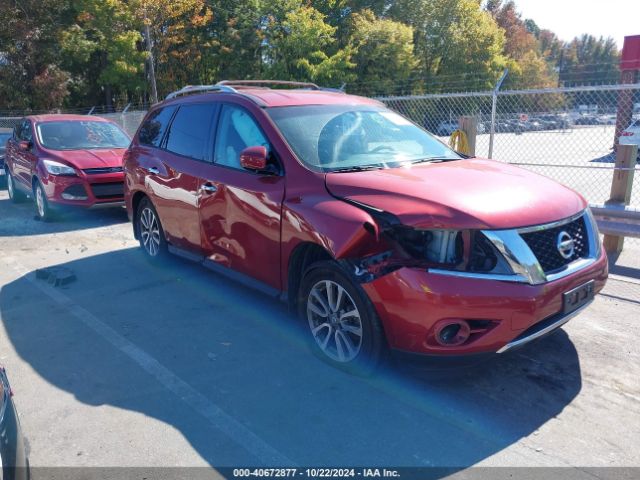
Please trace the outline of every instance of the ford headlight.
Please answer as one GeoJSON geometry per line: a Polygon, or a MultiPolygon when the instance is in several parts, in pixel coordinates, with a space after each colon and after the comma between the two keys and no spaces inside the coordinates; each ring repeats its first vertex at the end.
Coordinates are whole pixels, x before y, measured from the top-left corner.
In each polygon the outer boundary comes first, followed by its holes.
{"type": "Polygon", "coordinates": [[[48,172],[53,175],[66,176],[76,176],[76,172],[74,168],[59,162],[51,160],[43,160],[43,164],[48,172]]]}

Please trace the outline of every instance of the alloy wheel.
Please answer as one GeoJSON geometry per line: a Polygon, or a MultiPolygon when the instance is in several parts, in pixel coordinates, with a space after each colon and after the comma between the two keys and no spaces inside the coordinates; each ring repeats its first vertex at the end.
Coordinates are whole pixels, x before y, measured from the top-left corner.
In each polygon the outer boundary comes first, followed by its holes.
{"type": "Polygon", "coordinates": [[[11,174],[7,173],[7,187],[10,200],[11,199],[13,199],[15,194],[14,189],[13,180],[11,174]]]}
{"type": "Polygon", "coordinates": [[[44,194],[41,186],[38,184],[36,187],[35,196],[37,211],[40,218],[45,218],[46,212],[44,194]]]}
{"type": "Polygon", "coordinates": [[[160,231],[158,219],[154,211],[150,207],[145,207],[140,214],[140,235],[142,240],[143,246],[148,254],[153,257],[157,256],[160,251],[160,231]]]}
{"type": "Polygon", "coordinates": [[[347,291],[339,284],[330,280],[322,280],[314,285],[310,291],[307,301],[307,319],[313,336],[318,346],[327,356],[336,361],[343,363],[349,362],[356,358],[362,347],[363,328],[360,313],[354,301],[347,291]]]}

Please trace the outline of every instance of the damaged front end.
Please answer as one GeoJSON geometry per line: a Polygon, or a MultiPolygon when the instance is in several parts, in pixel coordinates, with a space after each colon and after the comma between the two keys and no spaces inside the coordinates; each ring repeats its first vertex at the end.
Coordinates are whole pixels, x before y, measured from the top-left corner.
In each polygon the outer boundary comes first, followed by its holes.
{"type": "Polygon", "coordinates": [[[443,271],[442,270],[492,275],[513,275],[511,267],[491,241],[479,230],[425,229],[404,225],[392,214],[349,200],[344,199],[349,203],[358,206],[370,214],[376,225],[365,224],[364,228],[370,233],[377,243],[379,252],[374,254],[359,258],[344,258],[338,261],[361,283],[367,283],[387,274],[404,267],[443,271]]]}

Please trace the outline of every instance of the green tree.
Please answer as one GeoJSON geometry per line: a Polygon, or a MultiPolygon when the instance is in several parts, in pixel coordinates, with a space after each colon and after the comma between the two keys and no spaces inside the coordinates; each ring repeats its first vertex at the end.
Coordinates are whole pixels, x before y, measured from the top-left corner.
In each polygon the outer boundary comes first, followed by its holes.
{"type": "Polygon", "coordinates": [[[353,22],[351,40],[355,53],[352,58],[355,64],[356,83],[350,90],[364,95],[383,94],[405,91],[410,91],[411,86],[409,81],[418,63],[414,54],[413,35],[413,29],[409,26],[399,22],[388,19],[377,19],[372,11],[365,9],[362,13],[354,14],[352,18],[353,22]]]}
{"type": "Polygon", "coordinates": [[[285,14],[281,22],[276,16],[269,16],[266,22],[263,54],[266,75],[275,78],[289,80],[306,80],[331,85],[338,85],[353,78],[352,70],[354,66],[350,59],[352,51],[350,47],[338,50],[332,54],[327,53],[336,41],[335,36],[336,28],[325,22],[325,15],[312,7],[301,6],[285,14]]]}
{"type": "Polygon", "coordinates": [[[580,83],[614,83],[618,81],[620,76],[619,69],[620,53],[615,42],[612,38],[596,37],[586,34],[576,38],[564,46],[559,60],[558,67],[561,81],[568,85],[580,83]]]}
{"type": "Polygon", "coordinates": [[[59,68],[61,57],[58,41],[60,34],[69,24],[70,1],[66,0],[27,0],[15,1],[1,0],[0,5],[2,16],[2,26],[0,30],[0,54],[1,58],[0,75],[0,109],[27,109],[40,110],[60,107],[68,94],[69,75],[59,68]]]}
{"type": "Polygon", "coordinates": [[[505,38],[504,34],[489,13],[482,10],[477,0],[397,0],[390,10],[391,17],[413,27],[415,51],[419,61],[420,76],[426,80],[427,84],[437,82],[437,89],[450,90],[454,88],[490,88],[500,75],[506,64],[506,59],[503,53],[505,38]],[[472,83],[466,82],[463,86],[458,83],[469,73],[472,77],[472,83]]]}
{"type": "Polygon", "coordinates": [[[494,0],[487,5],[487,9],[491,14],[497,23],[505,32],[505,40],[504,53],[508,56],[517,60],[537,48],[536,38],[527,28],[519,13],[516,9],[515,1],[508,1],[504,3],[500,0],[494,0]]]}
{"type": "Polygon", "coordinates": [[[144,75],[144,62],[147,56],[141,46],[142,40],[141,30],[142,26],[131,3],[120,0],[97,1],[93,0],[76,0],[73,5],[76,11],[75,22],[63,35],[61,44],[63,56],[76,59],[75,68],[80,68],[81,60],[86,60],[85,65],[89,64],[94,74],[94,82],[104,94],[105,104],[110,108],[114,95],[123,96],[127,101],[131,94],[140,94],[146,86],[144,75]]]}

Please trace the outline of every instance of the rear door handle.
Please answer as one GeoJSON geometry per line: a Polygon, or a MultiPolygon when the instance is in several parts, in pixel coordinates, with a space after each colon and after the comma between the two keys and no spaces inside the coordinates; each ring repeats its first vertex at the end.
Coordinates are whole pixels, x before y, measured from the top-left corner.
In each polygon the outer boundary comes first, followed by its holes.
{"type": "Polygon", "coordinates": [[[158,175],[159,173],[159,169],[155,167],[149,167],[145,169],[147,172],[154,175],[158,175]]]}
{"type": "Polygon", "coordinates": [[[218,188],[215,185],[208,183],[203,185],[202,184],[201,189],[202,191],[209,194],[217,192],[218,188]]]}

